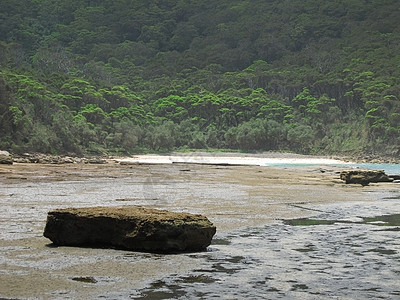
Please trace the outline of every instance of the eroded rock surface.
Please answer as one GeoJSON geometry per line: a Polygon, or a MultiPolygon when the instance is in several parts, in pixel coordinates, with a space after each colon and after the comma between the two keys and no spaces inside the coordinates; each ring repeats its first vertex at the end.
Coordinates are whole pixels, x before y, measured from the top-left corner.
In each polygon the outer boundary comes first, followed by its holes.
{"type": "Polygon", "coordinates": [[[0,149],[0,164],[13,164],[13,159],[10,153],[6,151],[1,151],[0,149]]]}
{"type": "Polygon", "coordinates": [[[179,213],[133,206],[127,207],[97,207],[60,209],[49,212],[44,232],[44,236],[50,239],[55,245],[64,246],[78,246],[111,247],[138,251],[167,253],[205,250],[209,246],[217,228],[204,216],[185,213],[179,213]]]}
{"type": "Polygon", "coordinates": [[[340,179],[345,181],[347,185],[348,184],[356,184],[367,185],[372,182],[374,183],[379,182],[392,182],[394,178],[390,178],[383,170],[345,170],[347,171],[342,171],[340,175],[340,179]]]}

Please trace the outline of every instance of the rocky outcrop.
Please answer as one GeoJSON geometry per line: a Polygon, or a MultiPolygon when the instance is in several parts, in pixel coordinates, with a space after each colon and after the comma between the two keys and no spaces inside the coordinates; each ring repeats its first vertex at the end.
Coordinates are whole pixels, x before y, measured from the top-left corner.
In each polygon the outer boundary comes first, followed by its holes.
{"type": "Polygon", "coordinates": [[[205,250],[209,246],[216,231],[215,226],[204,216],[185,213],[176,213],[163,210],[150,209],[132,206],[125,207],[100,207],[57,209],[48,213],[47,221],[44,232],[44,236],[50,239],[55,245],[64,246],[108,247],[138,251],[162,253],[172,253],[205,250]]]}
{"type": "Polygon", "coordinates": [[[347,185],[348,184],[360,184],[364,186],[367,185],[372,182],[372,183],[383,182],[392,182],[394,178],[390,178],[383,170],[345,170],[347,171],[342,171],[340,174],[340,179],[345,181],[347,185]]]}
{"type": "Polygon", "coordinates": [[[36,153],[24,153],[15,157],[14,160],[17,163],[27,163],[50,164],[77,164],[81,163],[90,164],[106,164],[108,163],[107,159],[98,157],[93,157],[85,158],[66,156],[62,156],[46,154],[36,153]]]}
{"type": "Polygon", "coordinates": [[[51,164],[69,164],[82,162],[80,158],[65,156],[61,156],[45,154],[37,153],[22,153],[24,154],[17,155],[14,159],[16,163],[30,163],[51,164]]]}
{"type": "Polygon", "coordinates": [[[83,159],[84,163],[91,164],[107,164],[107,160],[100,158],[91,158],[89,159],[83,159]]]}
{"type": "Polygon", "coordinates": [[[10,153],[6,151],[0,151],[0,164],[13,164],[13,159],[10,153]]]}

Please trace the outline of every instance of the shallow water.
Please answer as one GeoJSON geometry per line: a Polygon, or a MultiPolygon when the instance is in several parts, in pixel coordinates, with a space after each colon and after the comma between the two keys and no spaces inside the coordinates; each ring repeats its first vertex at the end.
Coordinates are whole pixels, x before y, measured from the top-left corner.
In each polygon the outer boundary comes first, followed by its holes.
{"type": "Polygon", "coordinates": [[[380,164],[362,163],[360,164],[355,164],[355,166],[362,168],[369,169],[373,169],[384,170],[387,174],[392,175],[400,175],[400,164],[383,164],[385,163],[380,164]]]}
{"type": "Polygon", "coordinates": [[[9,173],[0,186],[0,204],[2,208],[0,223],[0,298],[37,299],[190,299],[194,298],[207,299],[215,298],[230,299],[393,299],[400,298],[400,245],[398,224],[382,224],[382,219],[370,220],[376,224],[362,224],[364,218],[400,214],[400,189],[398,184],[373,184],[367,187],[345,185],[337,179],[336,170],[324,167],[292,171],[263,167],[223,167],[192,165],[114,167],[90,167],[86,169],[46,166],[39,170],[32,166],[20,173],[9,173]],[[54,247],[42,235],[47,212],[53,208],[91,206],[95,205],[117,206],[136,205],[205,214],[217,227],[217,234],[207,252],[172,255],[159,255],[116,250],[66,247],[54,247]],[[285,224],[283,220],[298,218],[338,221],[324,225],[296,226],[285,224]]]}

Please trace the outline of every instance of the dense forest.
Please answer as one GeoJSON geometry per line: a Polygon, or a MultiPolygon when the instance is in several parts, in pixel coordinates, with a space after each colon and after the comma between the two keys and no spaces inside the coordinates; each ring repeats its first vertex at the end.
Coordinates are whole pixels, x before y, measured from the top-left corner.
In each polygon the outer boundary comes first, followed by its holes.
{"type": "Polygon", "coordinates": [[[15,152],[38,152],[58,154],[125,154],[182,149],[238,149],[244,151],[289,151],[314,154],[337,154],[378,153],[395,156],[400,154],[400,2],[396,0],[167,0],[18,0],[0,0],[0,149],[15,152]]]}

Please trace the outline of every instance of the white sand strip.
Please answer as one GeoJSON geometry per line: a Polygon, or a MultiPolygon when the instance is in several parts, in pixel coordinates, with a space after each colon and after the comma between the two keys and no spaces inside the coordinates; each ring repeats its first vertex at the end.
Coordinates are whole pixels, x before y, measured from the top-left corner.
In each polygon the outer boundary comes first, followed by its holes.
{"type": "Polygon", "coordinates": [[[232,156],[208,154],[201,154],[201,155],[193,153],[194,154],[172,155],[155,155],[151,154],[147,155],[134,155],[136,156],[117,159],[115,160],[120,163],[131,164],[161,164],[184,163],[206,164],[225,165],[245,165],[268,166],[292,164],[295,165],[328,165],[347,164],[346,162],[341,160],[321,157],[306,156],[290,157],[274,157],[250,156],[246,155],[242,156],[232,156]]]}

